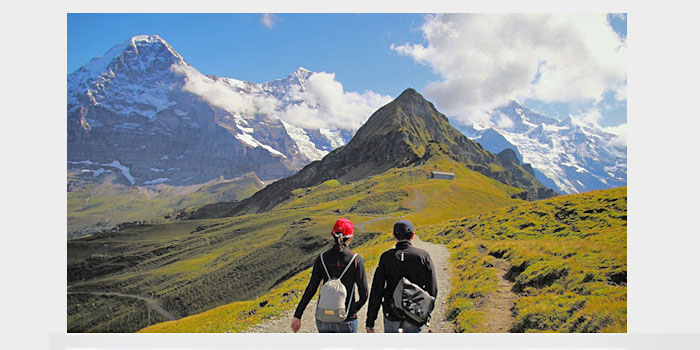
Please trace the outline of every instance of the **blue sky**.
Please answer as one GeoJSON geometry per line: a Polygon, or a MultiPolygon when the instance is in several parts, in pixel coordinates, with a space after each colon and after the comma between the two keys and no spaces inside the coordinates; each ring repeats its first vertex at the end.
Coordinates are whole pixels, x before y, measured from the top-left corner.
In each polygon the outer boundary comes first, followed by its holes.
{"type": "MultiPolygon", "coordinates": [[[[604,24],[584,18],[568,19],[551,28],[537,27],[552,21],[534,17],[507,19],[503,16],[449,16],[439,17],[408,13],[401,14],[67,14],[67,71],[72,72],[94,57],[104,54],[109,48],[135,35],[158,34],[167,41],[193,66],[203,73],[256,82],[263,82],[285,77],[301,66],[313,71],[333,73],[345,91],[364,92],[369,91],[394,97],[409,86],[426,95],[444,113],[462,120],[477,120],[479,113],[513,97],[547,115],[561,119],[569,115],[595,121],[603,127],[626,123],[626,61],[612,65],[594,52],[578,52],[571,56],[587,56],[585,64],[551,52],[552,48],[531,47],[513,54],[512,46],[532,41],[529,35],[555,30],[573,42],[587,40],[587,33],[575,28],[591,28],[591,36],[601,35],[601,42],[615,40],[600,33],[599,27],[607,25],[626,48],[627,15],[603,15],[604,24]],[[468,60],[479,58],[465,54],[463,50],[494,55],[480,66],[468,60]],[[488,35],[478,31],[485,27],[500,29],[502,34],[481,42],[477,39],[488,35]],[[456,27],[455,41],[447,42],[436,31],[456,27]],[[624,76],[624,88],[612,87],[611,82],[624,76]],[[508,73],[474,78],[494,69],[508,73]],[[533,78],[533,69],[537,70],[536,81],[542,77],[542,84],[528,84],[533,78]],[[516,21],[521,27],[514,31],[507,26],[516,21]],[[527,67],[520,62],[541,61],[527,67]],[[579,87],[569,81],[581,82],[579,87]],[[619,91],[625,91],[622,99],[619,91]]],[[[580,50],[580,45],[572,45],[561,50],[580,50]]],[[[604,48],[614,56],[609,45],[604,48]]]]}
{"type": "Polygon", "coordinates": [[[203,73],[256,82],[264,82],[285,77],[301,66],[315,72],[323,71],[336,74],[336,78],[349,91],[371,91],[396,96],[408,86],[419,87],[435,77],[429,68],[418,64],[408,57],[401,57],[390,50],[390,44],[398,42],[421,41],[421,34],[417,27],[423,22],[423,16],[418,14],[275,14],[271,28],[262,23],[262,14],[68,14],[68,72],[72,72],[94,57],[102,55],[114,45],[136,35],[147,34],[158,34],[167,41],[192,65],[203,73]]]}

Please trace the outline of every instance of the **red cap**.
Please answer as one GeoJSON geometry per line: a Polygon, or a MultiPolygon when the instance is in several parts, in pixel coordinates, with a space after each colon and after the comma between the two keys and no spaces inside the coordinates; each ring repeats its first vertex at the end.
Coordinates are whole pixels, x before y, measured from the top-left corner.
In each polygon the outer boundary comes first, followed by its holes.
{"type": "Polygon", "coordinates": [[[338,233],[342,233],[345,238],[352,237],[354,232],[353,224],[350,220],[346,219],[338,219],[335,224],[333,228],[332,233],[334,236],[338,233]]]}

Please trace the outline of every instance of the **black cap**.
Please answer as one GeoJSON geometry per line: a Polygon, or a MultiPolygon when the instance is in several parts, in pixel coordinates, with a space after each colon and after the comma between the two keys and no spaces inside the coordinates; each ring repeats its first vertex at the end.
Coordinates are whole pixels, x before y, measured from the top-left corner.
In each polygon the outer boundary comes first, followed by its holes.
{"type": "Polygon", "coordinates": [[[406,220],[401,220],[396,222],[393,229],[393,233],[396,238],[401,240],[406,239],[411,239],[413,235],[414,231],[413,225],[410,221],[406,220]]]}

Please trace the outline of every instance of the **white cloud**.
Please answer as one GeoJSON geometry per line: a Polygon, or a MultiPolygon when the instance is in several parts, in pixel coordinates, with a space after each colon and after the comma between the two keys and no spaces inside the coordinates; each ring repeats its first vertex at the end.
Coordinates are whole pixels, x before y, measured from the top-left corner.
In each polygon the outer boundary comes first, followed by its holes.
{"type": "Polygon", "coordinates": [[[591,124],[599,127],[599,123],[602,118],[601,112],[597,108],[593,108],[580,114],[570,116],[573,121],[579,124],[591,124]]]}
{"type": "Polygon", "coordinates": [[[497,126],[502,129],[509,129],[511,128],[515,125],[512,119],[500,112],[497,112],[498,116],[497,126]]]}
{"type": "Polygon", "coordinates": [[[351,92],[345,92],[341,83],[335,80],[335,74],[329,73],[313,73],[306,83],[306,90],[296,97],[304,102],[300,104],[284,106],[282,102],[273,96],[242,94],[223,83],[212,79],[202,74],[193,67],[185,65],[174,65],[170,68],[175,72],[185,76],[184,90],[200,96],[208,102],[233,114],[252,115],[257,113],[271,115],[297,127],[313,129],[358,129],[371,114],[383,105],[391,101],[391,96],[381,95],[368,90],[363,93],[351,92]]]}
{"type": "Polygon", "coordinates": [[[611,144],[618,146],[626,147],[627,143],[627,123],[626,123],[615,126],[607,127],[603,128],[603,130],[612,134],[616,135],[611,142],[611,144]]]}
{"type": "Polygon", "coordinates": [[[615,100],[618,101],[623,101],[627,100],[627,83],[625,78],[625,81],[620,83],[614,90],[615,92],[615,100]]]}
{"type": "Polygon", "coordinates": [[[383,105],[391,101],[391,96],[381,95],[368,90],[363,93],[351,92],[345,92],[341,83],[335,80],[335,74],[322,72],[311,74],[306,85],[306,90],[301,96],[305,103],[297,105],[292,105],[284,110],[277,113],[278,117],[286,122],[299,127],[316,129],[320,128],[329,129],[339,128],[346,129],[358,129],[374,111],[383,105]]]}
{"type": "Polygon", "coordinates": [[[442,79],[429,83],[425,89],[425,95],[449,115],[454,115],[466,123],[484,118],[484,114],[512,99],[523,100],[530,98],[546,102],[599,102],[606,91],[614,91],[623,99],[626,82],[626,46],[610,26],[605,15],[475,14],[428,15],[421,28],[428,45],[417,44],[391,45],[392,49],[431,67],[442,79]]]}
{"type": "Polygon", "coordinates": [[[266,27],[269,29],[273,28],[276,23],[280,21],[280,18],[273,14],[267,13],[266,13],[261,16],[261,23],[266,27]]]}
{"type": "Polygon", "coordinates": [[[182,74],[185,76],[184,90],[200,96],[213,105],[232,113],[237,113],[245,115],[249,115],[257,113],[270,114],[274,112],[279,106],[279,101],[271,97],[263,96],[239,94],[229,87],[202,74],[191,66],[175,64],[171,68],[174,72],[182,74]]]}

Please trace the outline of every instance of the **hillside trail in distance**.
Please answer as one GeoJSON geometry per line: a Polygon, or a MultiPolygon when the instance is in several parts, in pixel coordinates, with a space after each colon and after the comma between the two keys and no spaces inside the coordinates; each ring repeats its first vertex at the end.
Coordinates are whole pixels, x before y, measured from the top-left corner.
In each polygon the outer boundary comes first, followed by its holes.
{"type": "MultiPolygon", "coordinates": [[[[413,245],[427,251],[430,255],[436,270],[436,274],[438,281],[438,294],[435,308],[431,316],[431,322],[429,326],[424,327],[423,332],[436,333],[454,333],[454,327],[451,322],[445,320],[446,312],[446,297],[450,290],[450,284],[448,268],[448,261],[450,254],[445,246],[422,241],[416,236],[413,241],[413,245]]],[[[290,325],[293,318],[294,310],[290,310],[281,317],[251,327],[245,332],[252,333],[291,333],[290,325]]],[[[300,333],[317,333],[314,313],[316,307],[317,295],[315,295],[306,308],[302,318],[300,333]]],[[[358,332],[366,333],[365,325],[368,305],[366,303],[358,312],[358,332]]],[[[380,308],[380,312],[375,323],[375,330],[378,334],[383,332],[383,318],[380,308]]],[[[376,266],[366,266],[368,277],[368,289],[371,286],[376,266]]],[[[363,233],[365,225],[387,218],[383,217],[375,219],[354,226],[363,233]]]]}
{"type": "Polygon", "coordinates": [[[485,318],[484,325],[487,333],[509,333],[513,324],[513,308],[518,297],[512,290],[514,283],[505,278],[509,268],[509,262],[503,259],[495,258],[493,269],[497,269],[496,273],[499,278],[497,291],[487,296],[483,309],[485,312],[485,318]]]}
{"type": "Polygon", "coordinates": [[[114,296],[130,298],[139,300],[144,301],[154,310],[170,321],[177,319],[174,315],[164,309],[157,303],[152,299],[151,299],[136,295],[132,295],[113,292],[69,292],[66,294],[89,294],[97,296],[114,296]]]}

